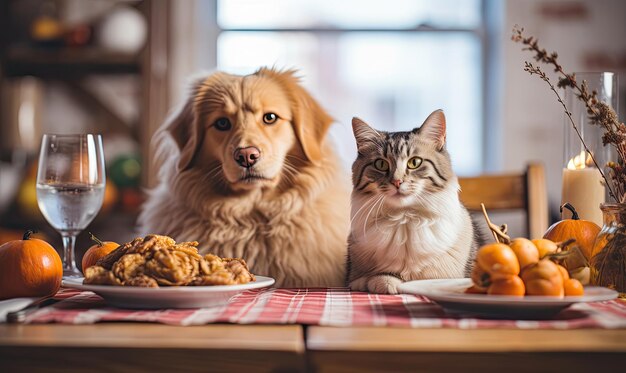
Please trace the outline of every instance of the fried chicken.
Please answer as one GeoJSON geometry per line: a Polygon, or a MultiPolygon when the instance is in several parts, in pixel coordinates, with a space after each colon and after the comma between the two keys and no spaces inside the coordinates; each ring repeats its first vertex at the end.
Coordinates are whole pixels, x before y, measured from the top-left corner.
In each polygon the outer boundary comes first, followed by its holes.
{"type": "Polygon", "coordinates": [[[201,256],[197,251],[198,242],[188,242],[176,243],[171,237],[156,235],[148,235],[143,238],[137,238],[132,241],[121,246],[96,262],[96,265],[86,269],[84,284],[102,285],[150,287],[191,285],[198,286],[223,285],[244,284],[255,280],[254,276],[249,270],[244,260],[237,258],[221,258],[212,254],[201,256]]]}

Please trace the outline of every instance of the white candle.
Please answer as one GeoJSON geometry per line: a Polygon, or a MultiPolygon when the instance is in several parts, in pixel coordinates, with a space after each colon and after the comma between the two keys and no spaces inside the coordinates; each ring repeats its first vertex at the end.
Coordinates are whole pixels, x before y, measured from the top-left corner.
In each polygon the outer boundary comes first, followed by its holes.
{"type": "MultiPolygon", "coordinates": [[[[594,167],[586,167],[578,169],[563,169],[562,193],[562,204],[568,202],[573,205],[581,219],[588,220],[602,226],[602,212],[600,209],[600,204],[605,202],[605,189],[602,177],[599,171],[594,167]]],[[[571,212],[564,210],[562,218],[567,219],[571,218],[571,212]]]]}

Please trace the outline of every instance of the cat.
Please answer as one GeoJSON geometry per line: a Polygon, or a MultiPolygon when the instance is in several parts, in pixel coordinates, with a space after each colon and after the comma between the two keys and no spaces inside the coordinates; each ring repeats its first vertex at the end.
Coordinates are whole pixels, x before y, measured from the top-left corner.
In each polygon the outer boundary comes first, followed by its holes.
{"type": "Polygon", "coordinates": [[[353,188],[351,210],[351,228],[348,240],[347,283],[352,290],[379,293],[396,294],[398,285],[408,280],[468,277],[473,255],[481,243],[479,234],[468,212],[459,199],[459,182],[452,169],[450,157],[446,149],[446,120],[442,109],[430,114],[421,126],[407,132],[391,132],[377,131],[359,118],[353,118],[352,125],[358,148],[358,155],[352,167],[353,188]]]}

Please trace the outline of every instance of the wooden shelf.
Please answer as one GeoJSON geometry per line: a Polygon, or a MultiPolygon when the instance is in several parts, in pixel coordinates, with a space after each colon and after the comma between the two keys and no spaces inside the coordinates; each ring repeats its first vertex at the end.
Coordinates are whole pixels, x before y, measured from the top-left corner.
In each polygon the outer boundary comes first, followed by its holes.
{"type": "Polygon", "coordinates": [[[31,75],[46,78],[64,78],[90,74],[105,74],[138,73],[140,69],[139,55],[133,54],[128,54],[109,51],[97,48],[67,49],[55,49],[35,48],[24,46],[16,46],[8,49],[3,63],[4,73],[6,77],[15,77],[31,75]]]}

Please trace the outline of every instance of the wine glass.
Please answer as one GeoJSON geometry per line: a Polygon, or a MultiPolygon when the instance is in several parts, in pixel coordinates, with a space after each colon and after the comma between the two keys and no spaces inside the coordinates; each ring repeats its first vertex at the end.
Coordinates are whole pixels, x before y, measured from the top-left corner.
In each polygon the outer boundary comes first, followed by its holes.
{"type": "Polygon", "coordinates": [[[78,277],[82,276],[75,263],[75,245],[76,237],[94,218],[102,206],[105,187],[105,168],[101,134],[83,134],[67,135],[45,134],[42,141],[39,160],[37,179],[37,199],[39,208],[48,222],[61,234],[64,248],[63,261],[63,277],[78,277]]]}

